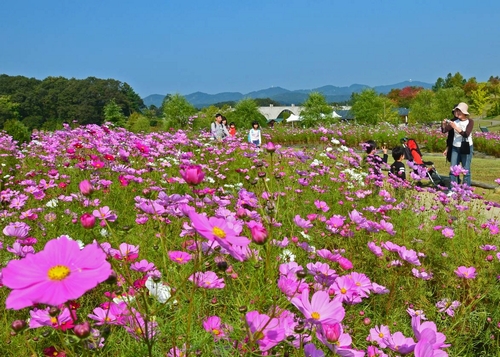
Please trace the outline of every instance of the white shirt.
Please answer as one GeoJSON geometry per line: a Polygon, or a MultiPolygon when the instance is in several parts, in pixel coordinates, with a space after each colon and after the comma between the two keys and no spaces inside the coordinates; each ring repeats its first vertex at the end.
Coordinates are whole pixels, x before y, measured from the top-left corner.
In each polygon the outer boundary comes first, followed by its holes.
{"type": "MultiPolygon", "coordinates": [[[[456,133],[458,132],[454,130],[454,135],[453,146],[456,147],[461,147],[461,143],[463,139],[463,135],[456,133]]],[[[469,124],[469,120],[468,119],[464,121],[458,120],[454,121],[457,126],[463,131],[465,132],[468,124],[469,124]]],[[[471,147],[473,145],[472,136],[472,132],[467,139],[468,142],[471,147]]]]}

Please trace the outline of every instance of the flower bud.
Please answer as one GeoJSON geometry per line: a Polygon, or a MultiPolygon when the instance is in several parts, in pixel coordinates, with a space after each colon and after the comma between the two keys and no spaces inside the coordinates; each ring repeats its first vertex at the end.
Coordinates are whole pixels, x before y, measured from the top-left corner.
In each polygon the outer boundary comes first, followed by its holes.
{"type": "Polygon", "coordinates": [[[11,327],[13,331],[18,332],[19,332],[26,328],[27,324],[25,320],[16,320],[12,322],[11,327]]]}
{"type": "Polygon", "coordinates": [[[95,225],[95,218],[92,214],[88,213],[85,213],[80,217],[80,221],[84,229],[90,229],[94,227],[95,225]]]}
{"type": "Polygon", "coordinates": [[[90,335],[91,329],[90,323],[86,321],[81,324],[75,325],[73,329],[74,334],[78,337],[82,339],[87,337],[90,335]]]}

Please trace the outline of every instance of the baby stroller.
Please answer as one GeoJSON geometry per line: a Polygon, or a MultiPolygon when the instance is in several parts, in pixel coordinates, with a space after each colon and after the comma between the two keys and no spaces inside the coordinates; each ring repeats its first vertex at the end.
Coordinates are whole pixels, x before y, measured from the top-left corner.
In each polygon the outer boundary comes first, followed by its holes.
{"type": "Polygon", "coordinates": [[[429,161],[423,161],[421,152],[417,143],[414,139],[405,138],[401,139],[401,143],[405,150],[405,159],[415,164],[426,168],[426,176],[430,181],[432,185],[437,186],[439,185],[448,187],[449,183],[444,177],[440,176],[435,167],[433,162],[429,161]]]}

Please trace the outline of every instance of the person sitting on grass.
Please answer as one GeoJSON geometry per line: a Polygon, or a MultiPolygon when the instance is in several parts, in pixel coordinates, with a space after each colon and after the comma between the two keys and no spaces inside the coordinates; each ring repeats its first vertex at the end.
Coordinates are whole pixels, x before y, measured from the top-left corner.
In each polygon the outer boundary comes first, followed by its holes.
{"type": "Polygon", "coordinates": [[[405,150],[403,146],[396,146],[392,151],[392,156],[395,161],[394,162],[390,167],[390,173],[396,177],[402,180],[406,180],[406,176],[405,167],[403,161],[405,157],[405,150]]]}

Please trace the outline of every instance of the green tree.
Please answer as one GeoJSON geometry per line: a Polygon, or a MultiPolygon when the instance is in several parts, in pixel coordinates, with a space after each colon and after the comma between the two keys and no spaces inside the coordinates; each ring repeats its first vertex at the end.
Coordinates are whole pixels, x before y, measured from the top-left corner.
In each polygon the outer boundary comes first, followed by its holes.
{"type": "Polygon", "coordinates": [[[26,142],[30,140],[31,134],[27,127],[24,124],[17,120],[13,119],[9,120],[7,120],[4,125],[4,131],[11,136],[15,140],[22,143],[22,142],[26,142]]]}
{"type": "Polygon", "coordinates": [[[444,80],[440,77],[439,77],[433,87],[432,86],[433,91],[437,91],[441,89],[457,87],[459,88],[463,88],[467,81],[466,80],[459,72],[457,72],[453,75],[450,72],[444,80]]]}
{"type": "Polygon", "coordinates": [[[394,107],[390,104],[390,100],[386,97],[387,101],[376,93],[374,89],[367,89],[359,93],[353,94],[353,100],[352,111],[358,123],[365,124],[372,124],[374,125],[388,116],[388,114],[394,107]]]}
{"type": "Polygon", "coordinates": [[[136,133],[144,132],[145,133],[149,133],[151,128],[150,123],[150,119],[147,117],[136,112],[133,112],[128,119],[126,124],[126,128],[130,131],[136,133]]]}
{"type": "Polygon", "coordinates": [[[243,130],[250,129],[251,125],[254,121],[258,122],[261,127],[267,126],[267,121],[265,117],[259,112],[257,104],[254,99],[248,98],[244,98],[237,103],[234,110],[227,112],[226,116],[229,122],[234,122],[237,128],[243,130]]]}
{"type": "Polygon", "coordinates": [[[302,124],[306,127],[312,127],[319,124],[332,121],[333,108],[328,104],[324,95],[318,92],[311,92],[305,102],[302,104],[303,108],[300,114],[303,118],[302,124]]]}
{"type": "Polygon", "coordinates": [[[125,116],[123,115],[122,108],[116,103],[114,99],[104,106],[104,117],[106,122],[110,122],[114,124],[115,126],[122,127],[125,125],[125,116]]]}
{"type": "Polygon", "coordinates": [[[430,123],[436,120],[438,120],[436,116],[434,108],[435,104],[434,100],[435,94],[432,90],[423,90],[418,93],[410,104],[409,113],[409,123],[430,123]]]}
{"type": "Polygon", "coordinates": [[[471,103],[470,107],[473,113],[477,114],[481,117],[483,117],[487,105],[490,97],[486,88],[486,83],[479,83],[477,89],[470,92],[471,103]]]}
{"type": "Polygon", "coordinates": [[[193,116],[197,111],[195,107],[190,103],[188,102],[186,98],[181,95],[177,93],[176,94],[170,95],[171,94],[166,95],[162,104],[162,111],[164,116],[165,122],[165,129],[175,128],[178,129],[186,129],[188,125],[188,121],[189,117],[193,116]]]}
{"type": "Polygon", "coordinates": [[[465,101],[465,95],[463,89],[459,87],[450,87],[441,89],[435,93],[434,102],[434,110],[433,121],[440,121],[446,118],[450,118],[452,109],[460,102],[465,101]]]}
{"type": "Polygon", "coordinates": [[[19,115],[18,110],[19,105],[18,104],[11,101],[11,97],[8,95],[0,95],[0,128],[2,128],[4,124],[7,120],[16,119],[18,119],[19,115]]]}

